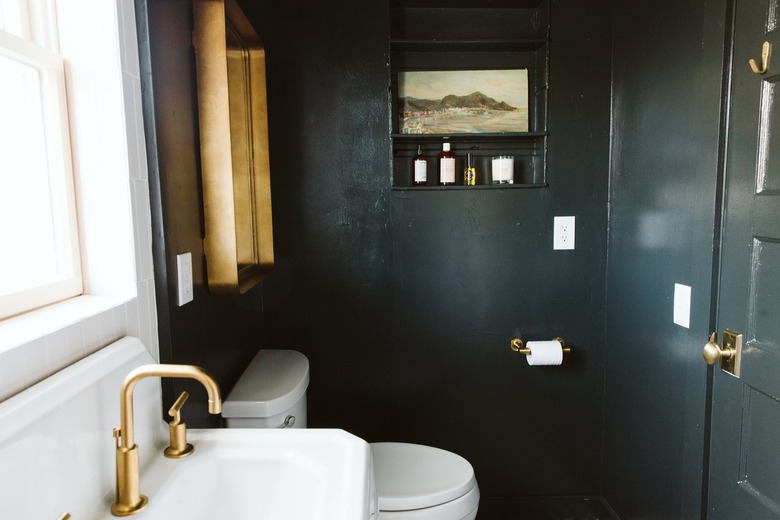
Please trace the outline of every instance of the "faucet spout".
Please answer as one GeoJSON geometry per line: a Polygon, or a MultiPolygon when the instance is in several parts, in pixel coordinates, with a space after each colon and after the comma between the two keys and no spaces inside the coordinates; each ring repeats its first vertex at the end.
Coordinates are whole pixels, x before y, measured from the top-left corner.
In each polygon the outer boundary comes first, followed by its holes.
{"type": "Polygon", "coordinates": [[[114,430],[114,436],[117,440],[116,445],[117,468],[116,481],[116,500],[111,507],[111,512],[116,516],[125,516],[134,514],[142,510],[148,504],[148,499],[140,493],[140,482],[138,458],[138,447],[134,442],[133,390],[139,381],[147,377],[167,377],[195,379],[207,389],[209,414],[219,414],[222,410],[222,405],[219,387],[214,378],[204,370],[194,365],[152,364],[137,367],[126,376],[120,392],[120,427],[114,430]]]}

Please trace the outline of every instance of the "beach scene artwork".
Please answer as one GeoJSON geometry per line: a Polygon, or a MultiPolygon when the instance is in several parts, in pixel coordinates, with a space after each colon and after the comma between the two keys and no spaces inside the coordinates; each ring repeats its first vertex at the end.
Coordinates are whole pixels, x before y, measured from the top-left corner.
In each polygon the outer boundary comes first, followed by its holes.
{"type": "Polygon", "coordinates": [[[399,98],[399,132],[403,134],[439,134],[527,132],[529,124],[528,115],[528,69],[512,69],[508,70],[408,71],[398,73],[399,98]]]}

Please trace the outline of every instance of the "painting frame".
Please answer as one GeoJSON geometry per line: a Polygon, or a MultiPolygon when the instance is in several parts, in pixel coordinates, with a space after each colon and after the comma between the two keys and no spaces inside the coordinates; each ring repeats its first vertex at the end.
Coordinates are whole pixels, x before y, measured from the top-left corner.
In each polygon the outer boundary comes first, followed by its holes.
{"type": "Polygon", "coordinates": [[[470,134],[523,133],[529,130],[528,68],[511,69],[467,70],[414,70],[398,72],[397,122],[399,134],[470,134]]]}

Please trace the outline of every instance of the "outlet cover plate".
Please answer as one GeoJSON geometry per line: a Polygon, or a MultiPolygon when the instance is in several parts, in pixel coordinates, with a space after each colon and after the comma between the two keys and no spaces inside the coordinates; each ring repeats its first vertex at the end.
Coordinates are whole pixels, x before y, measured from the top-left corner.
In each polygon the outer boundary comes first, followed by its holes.
{"type": "Polygon", "coordinates": [[[691,287],[689,286],[676,283],[674,287],[673,318],[674,323],[685,328],[690,328],[691,287]]]}
{"type": "Polygon", "coordinates": [[[192,264],[191,252],[178,254],[176,258],[177,262],[177,288],[178,296],[177,301],[179,307],[193,300],[193,287],[192,264]]]}
{"type": "Polygon", "coordinates": [[[556,250],[575,250],[575,216],[554,216],[554,226],[553,249],[556,250]]]}

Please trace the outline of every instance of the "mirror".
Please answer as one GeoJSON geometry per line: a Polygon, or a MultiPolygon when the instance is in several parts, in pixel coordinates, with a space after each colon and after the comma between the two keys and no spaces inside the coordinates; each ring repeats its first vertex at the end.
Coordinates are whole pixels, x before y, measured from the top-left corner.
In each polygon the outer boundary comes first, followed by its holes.
{"type": "Polygon", "coordinates": [[[193,0],[194,18],[193,40],[196,67],[205,231],[204,242],[209,290],[214,293],[243,293],[259,283],[272,270],[274,261],[269,159],[265,64],[265,51],[259,36],[234,0],[193,0]]]}

